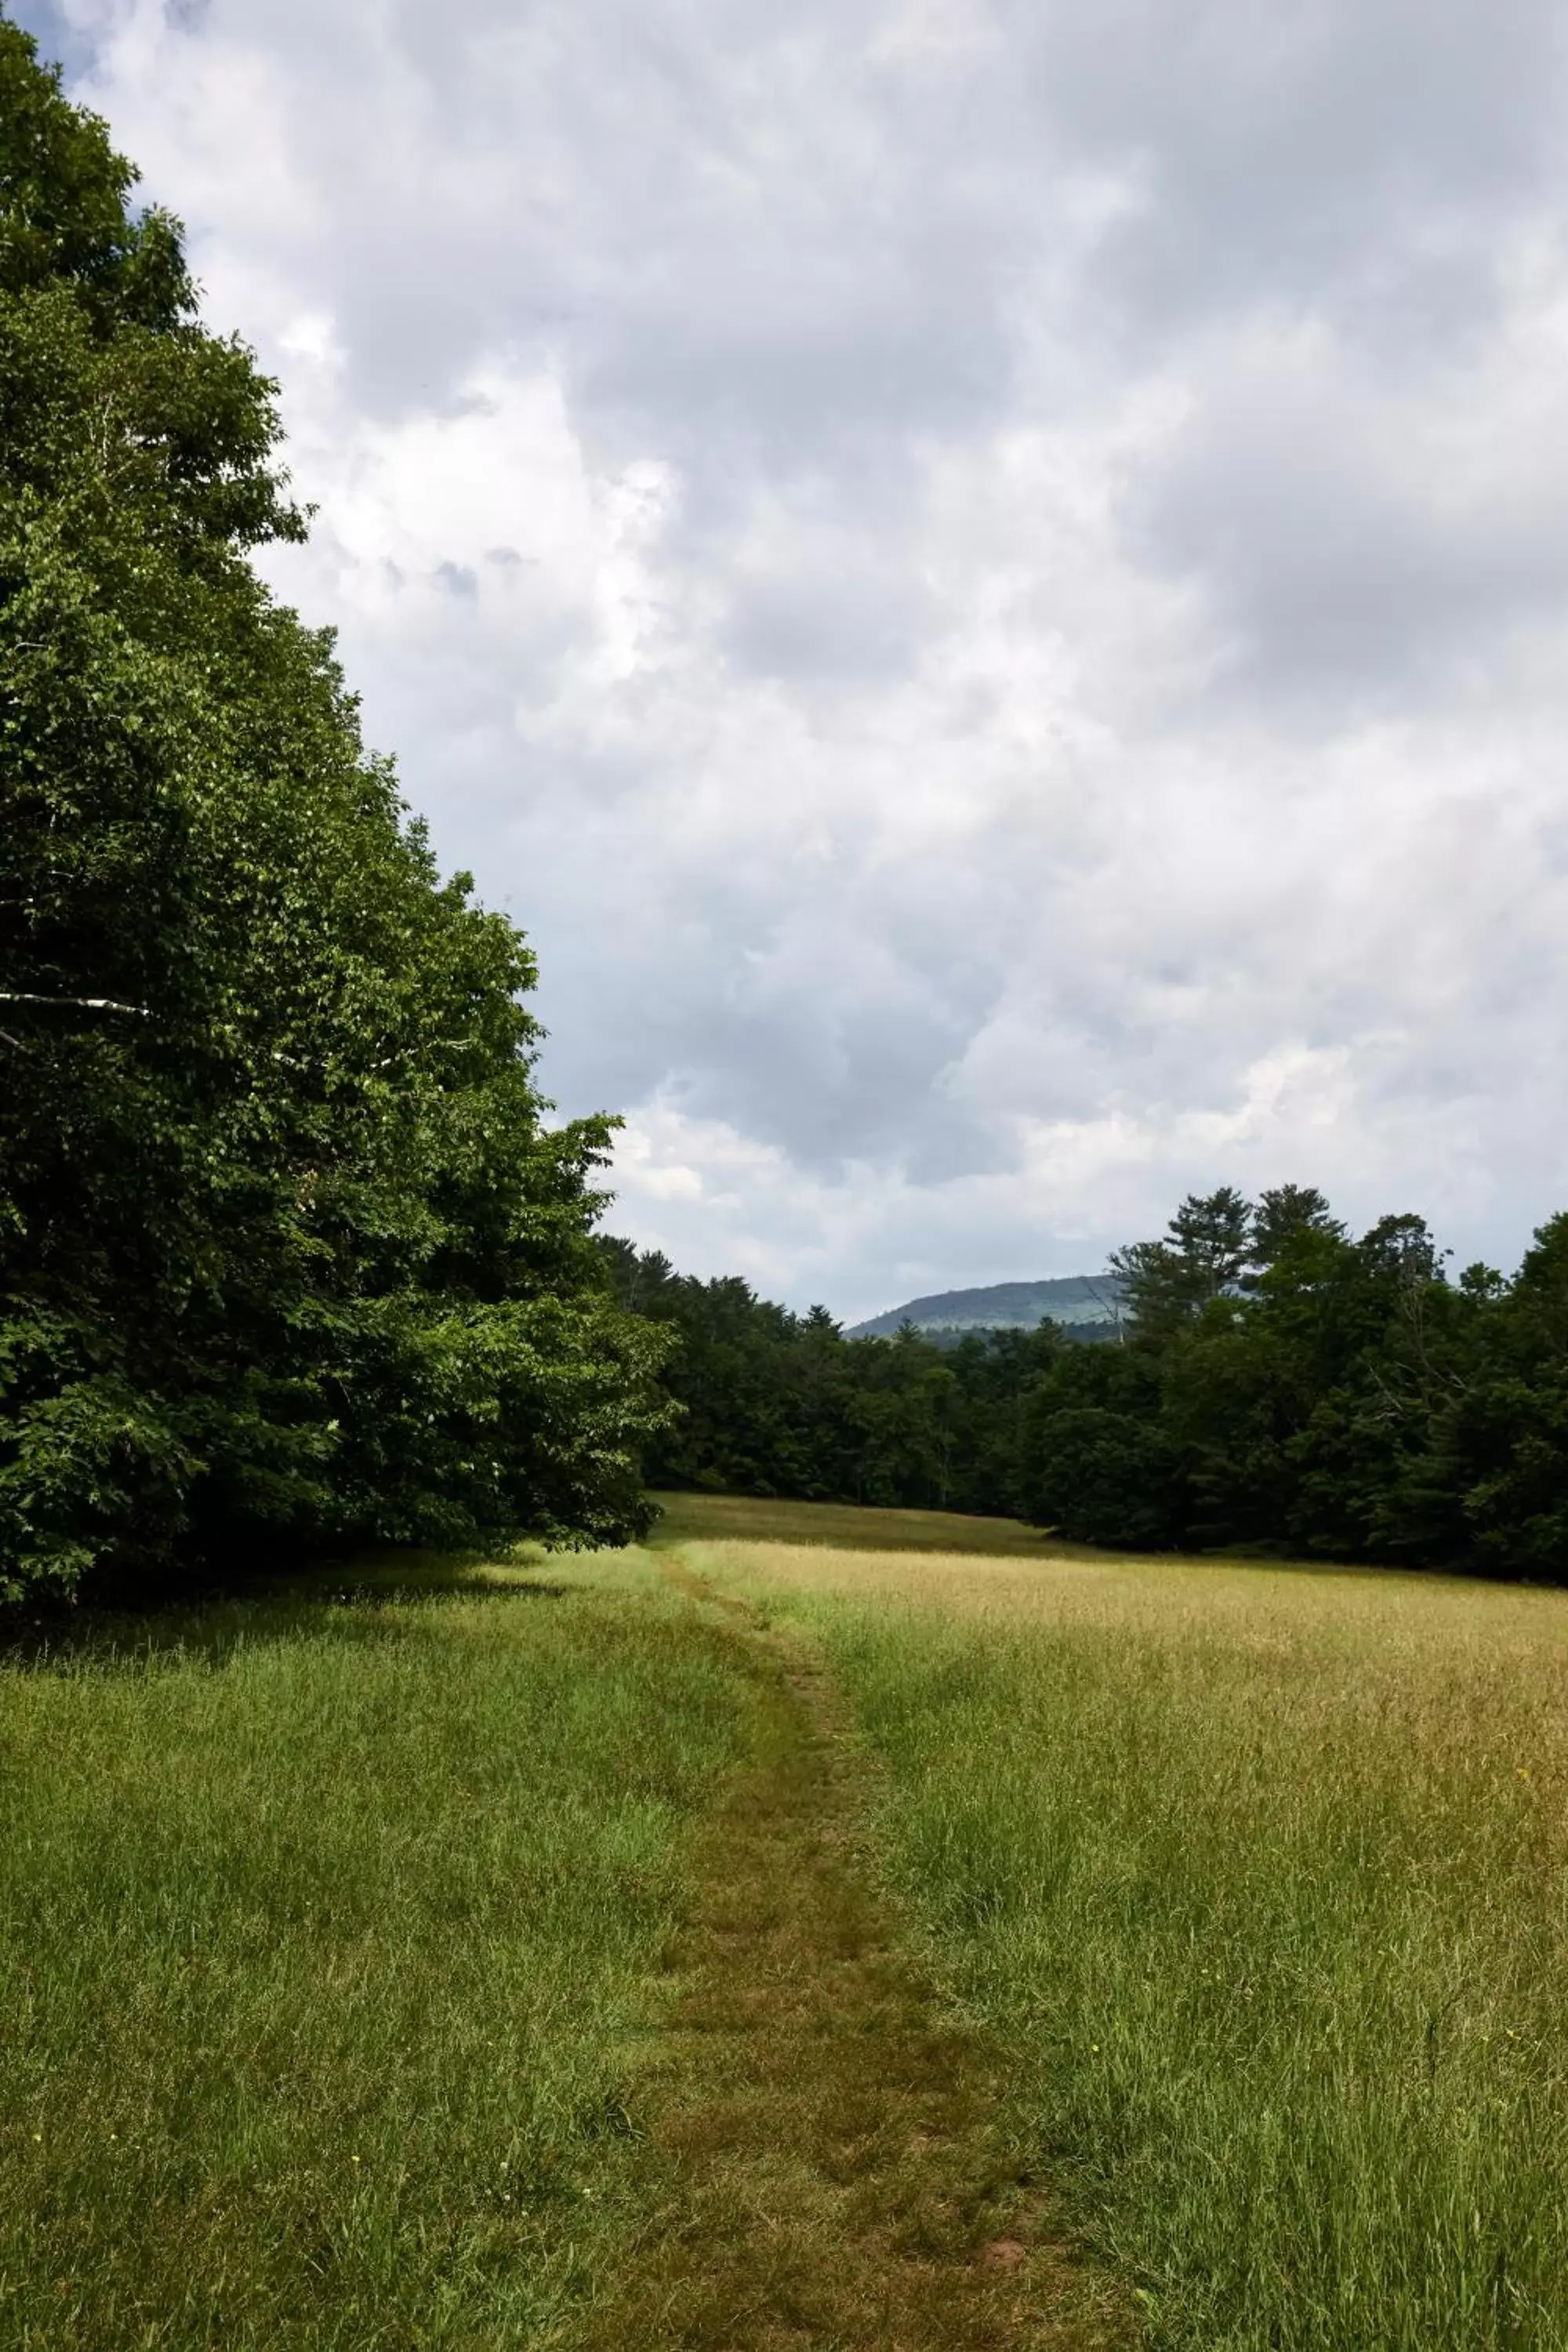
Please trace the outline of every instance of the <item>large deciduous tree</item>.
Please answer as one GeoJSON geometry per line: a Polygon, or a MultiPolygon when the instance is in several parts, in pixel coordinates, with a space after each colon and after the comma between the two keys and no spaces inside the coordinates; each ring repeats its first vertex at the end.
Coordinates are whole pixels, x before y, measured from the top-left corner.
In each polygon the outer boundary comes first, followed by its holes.
{"type": "Polygon", "coordinates": [[[113,1570],[130,1578],[279,1543],[464,1538],[503,1525],[568,1541],[621,1536],[637,1525],[640,1449],[657,1422],[660,1334],[613,1301],[591,1238],[609,1121],[550,1128],[533,1075],[532,956],[514,928],[473,903],[468,877],[444,883],[384,762],[368,754],[330,642],[269,597],[248,553],[305,528],[278,469],[275,389],[243,346],[202,328],[174,221],[131,205],[134,175],[96,119],[71,106],[19,28],[0,24],[0,1596],[113,1570]]]}

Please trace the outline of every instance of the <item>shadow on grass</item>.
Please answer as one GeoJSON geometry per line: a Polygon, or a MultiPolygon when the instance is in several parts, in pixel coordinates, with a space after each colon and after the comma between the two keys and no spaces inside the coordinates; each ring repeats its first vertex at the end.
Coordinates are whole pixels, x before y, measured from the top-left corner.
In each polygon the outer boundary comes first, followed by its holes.
{"type": "Polygon", "coordinates": [[[447,1602],[463,1605],[563,1600],[574,1588],[541,1574],[548,1557],[538,1546],[525,1546],[499,1559],[494,1550],[454,1553],[385,1550],[289,1570],[250,1569],[194,1586],[157,1589],[134,1602],[120,1592],[83,1601],[0,1610],[0,1668],[66,1673],[91,1666],[132,1668],[162,1656],[197,1657],[216,1670],[242,1648],[261,1643],[329,1636],[352,1641],[402,1639],[412,1630],[397,1612],[447,1602]]]}

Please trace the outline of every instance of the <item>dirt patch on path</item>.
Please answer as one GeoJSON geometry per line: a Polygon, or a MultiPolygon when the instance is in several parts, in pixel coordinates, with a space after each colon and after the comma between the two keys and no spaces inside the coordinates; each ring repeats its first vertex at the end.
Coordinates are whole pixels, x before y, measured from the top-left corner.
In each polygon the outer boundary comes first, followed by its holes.
{"type": "Polygon", "coordinates": [[[759,1723],[754,1756],[710,1822],[697,1858],[698,1899],[668,1959],[676,1990],[654,2081],[650,2158],[667,2175],[658,2214],[591,2327],[589,2352],[1118,2352],[1135,2339],[1114,2297],[1049,2238],[1043,2199],[1011,2169],[994,2133],[996,2063],[979,2040],[945,2014],[900,1943],[857,1849],[868,1771],[846,1739],[835,1692],[807,1651],[667,1556],[665,1574],[692,1599],[722,1610],[757,1678],[759,1723]]]}

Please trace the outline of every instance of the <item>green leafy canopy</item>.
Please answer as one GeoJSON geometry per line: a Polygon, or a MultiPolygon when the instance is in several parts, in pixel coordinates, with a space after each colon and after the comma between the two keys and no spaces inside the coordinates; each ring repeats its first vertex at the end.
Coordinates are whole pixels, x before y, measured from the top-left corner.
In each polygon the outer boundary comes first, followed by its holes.
{"type": "Polygon", "coordinates": [[[272,1548],[383,1538],[463,1540],[503,1526],[571,1542],[624,1536],[637,1526],[640,1449],[665,1412],[655,1385],[662,1337],[615,1304],[591,1239],[612,1121],[551,1127],[535,1081],[532,954],[509,921],[475,905],[468,877],[444,882],[385,761],[368,754],[330,641],[273,601],[248,562],[251,549],[305,530],[279,467],[276,391],[245,347],[202,327],[176,222],[130,204],[134,175],[96,119],[70,105],[21,30],[0,23],[0,1593],[74,1586],[89,1572],[136,1578],[272,1548]]]}

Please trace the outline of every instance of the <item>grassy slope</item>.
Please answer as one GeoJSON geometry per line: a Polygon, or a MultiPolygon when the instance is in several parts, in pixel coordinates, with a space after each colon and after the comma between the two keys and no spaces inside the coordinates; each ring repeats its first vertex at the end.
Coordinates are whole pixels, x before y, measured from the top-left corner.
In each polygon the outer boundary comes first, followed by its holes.
{"type": "Polygon", "coordinates": [[[924,1927],[942,1975],[1012,2051],[1014,2125],[1020,2144],[1061,2181],[1091,2245],[1142,2286],[1153,2346],[1200,2352],[1454,2352],[1568,2347],[1568,1595],[1405,1579],[1165,1564],[1041,1562],[733,1543],[694,1545],[692,1561],[817,1630],[887,1772],[881,1828],[890,1869],[924,1927]]]}
{"type": "Polygon", "coordinates": [[[1042,1559],[1062,1555],[1064,1548],[1035,1528],[1010,1518],[917,1509],[899,1509],[671,1491],[654,1496],[660,1513],[650,1540],[656,1549],[731,1538],[743,1540],[760,1536],[780,1543],[876,1551],[965,1553],[1042,1559]]]}
{"type": "Polygon", "coordinates": [[[637,2194],[621,2099],[645,1976],[674,1916],[686,1821],[737,1745],[746,1696],[732,1662],[632,1557],[550,1568],[551,1586],[499,1573],[456,1591],[280,1599],[108,1636],[50,1660],[0,1664],[0,2340],[8,2347],[468,2347],[548,2343],[636,2216],[637,2194]]]}

